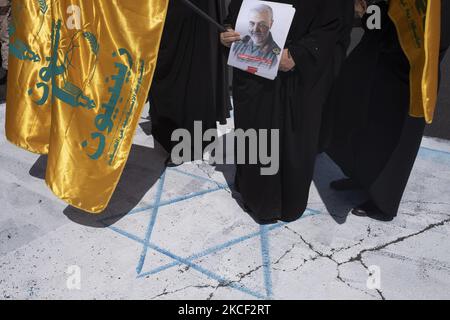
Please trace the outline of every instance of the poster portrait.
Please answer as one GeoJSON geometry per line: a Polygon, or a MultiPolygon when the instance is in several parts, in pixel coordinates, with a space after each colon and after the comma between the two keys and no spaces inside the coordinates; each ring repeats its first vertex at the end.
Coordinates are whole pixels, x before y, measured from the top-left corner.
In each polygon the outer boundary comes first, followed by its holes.
{"type": "Polygon", "coordinates": [[[271,80],[275,79],[278,73],[281,57],[292,22],[296,11],[292,5],[265,1],[251,0],[244,0],[240,10],[236,25],[236,30],[241,36],[241,40],[234,43],[231,48],[228,63],[229,65],[237,68],[271,80]]]}

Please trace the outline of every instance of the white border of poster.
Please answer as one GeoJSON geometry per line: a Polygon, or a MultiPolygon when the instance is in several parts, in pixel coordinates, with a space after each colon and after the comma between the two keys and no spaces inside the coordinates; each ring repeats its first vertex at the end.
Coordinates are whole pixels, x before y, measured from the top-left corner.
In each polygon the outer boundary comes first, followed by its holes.
{"type": "Polygon", "coordinates": [[[229,65],[256,75],[273,80],[277,77],[282,54],[295,13],[295,9],[292,5],[267,1],[251,0],[244,0],[241,7],[237,21],[235,31],[241,34],[241,40],[232,44],[228,60],[229,65]],[[251,51],[255,51],[251,45],[253,42],[249,29],[249,16],[252,9],[260,5],[266,5],[272,8],[274,21],[270,32],[276,45],[274,49],[269,45],[270,52],[266,52],[265,56],[258,54],[254,55],[248,54],[247,49],[251,51]],[[276,59],[275,63],[269,58],[272,52],[276,55],[276,59]],[[249,46],[245,45],[249,42],[249,46]]]}

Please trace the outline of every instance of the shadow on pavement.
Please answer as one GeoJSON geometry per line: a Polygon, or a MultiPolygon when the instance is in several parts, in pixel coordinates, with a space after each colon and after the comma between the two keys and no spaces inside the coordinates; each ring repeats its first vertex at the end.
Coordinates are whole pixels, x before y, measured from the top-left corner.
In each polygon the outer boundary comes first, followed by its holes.
{"type": "Polygon", "coordinates": [[[337,223],[344,224],[351,210],[356,206],[367,199],[367,197],[365,193],[361,191],[338,192],[331,189],[329,185],[332,181],[344,178],[344,176],[342,172],[326,154],[322,154],[317,157],[315,172],[313,181],[326,208],[329,213],[337,223]]]}
{"type": "MultiPolygon", "coordinates": [[[[154,149],[133,144],[128,161],[120,181],[107,209],[101,215],[92,215],[75,208],[68,206],[63,212],[70,220],[81,225],[98,228],[103,228],[114,224],[125,216],[139,204],[147,192],[155,185],[165,169],[165,163],[167,155],[161,146],[156,143],[154,149]]],[[[45,173],[47,161],[47,156],[41,156],[33,166],[30,171],[30,175],[37,178],[45,179],[45,173]]]]}
{"type": "MultiPolygon", "coordinates": [[[[241,195],[237,190],[235,184],[236,166],[235,161],[231,154],[231,159],[227,159],[226,148],[227,143],[227,139],[234,139],[233,134],[226,134],[219,139],[224,147],[223,152],[223,159],[221,164],[215,164],[215,171],[222,173],[232,193],[232,197],[243,211],[249,215],[256,223],[258,223],[254,216],[247,209],[242,199],[241,195]]],[[[230,157],[230,155],[227,156],[230,157]]]]}
{"type": "MultiPolygon", "coordinates": [[[[363,192],[358,191],[340,192],[332,190],[329,186],[332,181],[340,179],[344,177],[341,171],[327,155],[322,154],[317,157],[315,172],[313,181],[328,212],[338,224],[343,224],[345,223],[350,212],[355,206],[367,199],[367,195],[363,192]]],[[[239,193],[235,188],[235,180],[236,166],[233,164],[219,164],[215,166],[217,171],[222,173],[231,189],[233,198],[242,209],[242,210],[246,212],[256,221],[252,214],[248,213],[239,193]]],[[[226,145],[225,141],[229,137],[226,135],[221,138],[223,145],[226,145]]]]}
{"type": "Polygon", "coordinates": [[[139,125],[143,131],[147,136],[151,136],[152,130],[152,125],[151,121],[144,121],[146,122],[141,122],[139,125]]]}

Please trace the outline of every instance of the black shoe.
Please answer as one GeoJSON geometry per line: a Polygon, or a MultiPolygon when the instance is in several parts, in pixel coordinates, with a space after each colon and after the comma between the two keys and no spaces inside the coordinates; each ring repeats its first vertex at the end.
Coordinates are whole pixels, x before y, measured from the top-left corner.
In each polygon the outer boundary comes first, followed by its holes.
{"type": "Polygon", "coordinates": [[[349,178],[344,179],[338,180],[331,182],[330,187],[332,189],[338,191],[344,191],[361,189],[362,188],[358,183],[353,180],[349,178]]]}
{"type": "Polygon", "coordinates": [[[371,201],[370,200],[358,206],[352,210],[352,214],[361,217],[363,217],[382,216],[383,214],[379,208],[371,201]]]}
{"type": "Polygon", "coordinates": [[[257,219],[259,220],[254,220],[260,225],[271,225],[278,224],[279,222],[279,220],[275,219],[257,219]]]}
{"type": "Polygon", "coordinates": [[[376,205],[376,204],[371,201],[367,201],[352,210],[352,214],[356,216],[363,217],[367,217],[371,219],[383,222],[392,222],[395,217],[395,215],[390,215],[383,212],[376,205]]]}

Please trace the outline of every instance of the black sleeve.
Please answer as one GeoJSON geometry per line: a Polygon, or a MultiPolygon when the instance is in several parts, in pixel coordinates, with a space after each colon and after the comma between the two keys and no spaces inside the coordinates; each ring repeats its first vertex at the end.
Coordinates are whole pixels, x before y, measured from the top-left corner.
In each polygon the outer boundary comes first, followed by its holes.
{"type": "Polygon", "coordinates": [[[339,39],[341,24],[339,1],[333,0],[314,0],[316,4],[311,24],[309,28],[309,33],[300,39],[292,43],[288,48],[296,64],[298,71],[309,81],[314,81],[321,76],[323,69],[330,66],[330,59],[333,59],[336,47],[339,39]]]}
{"type": "Polygon", "coordinates": [[[341,15],[342,19],[341,23],[340,44],[347,50],[351,43],[351,34],[353,27],[354,22],[355,12],[354,0],[341,0],[341,15]]]}

